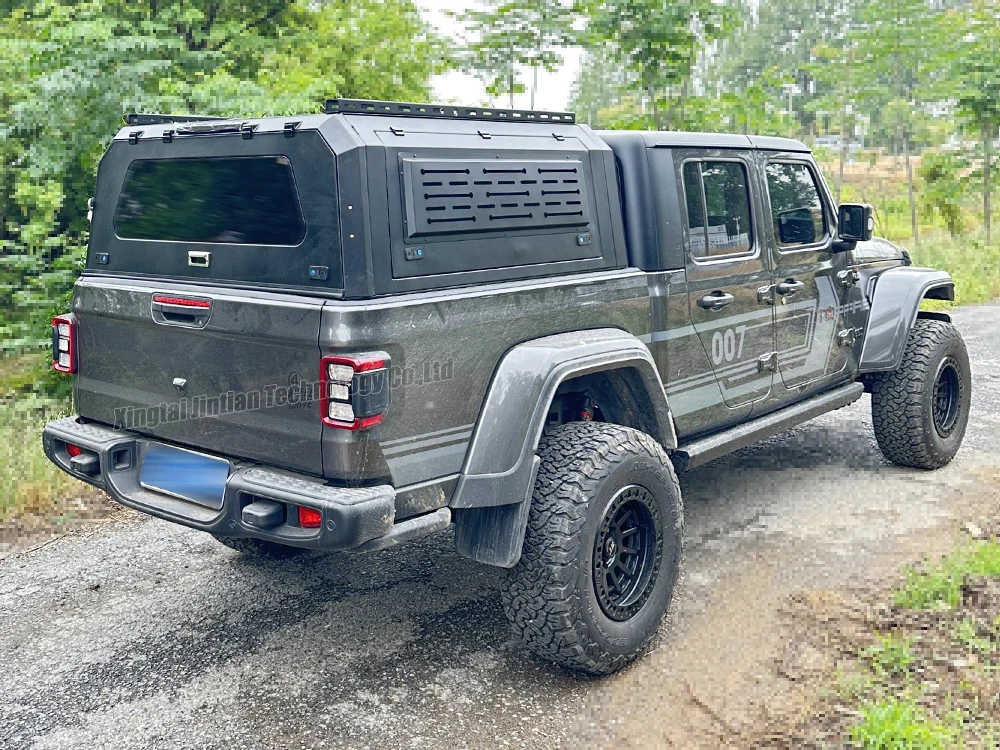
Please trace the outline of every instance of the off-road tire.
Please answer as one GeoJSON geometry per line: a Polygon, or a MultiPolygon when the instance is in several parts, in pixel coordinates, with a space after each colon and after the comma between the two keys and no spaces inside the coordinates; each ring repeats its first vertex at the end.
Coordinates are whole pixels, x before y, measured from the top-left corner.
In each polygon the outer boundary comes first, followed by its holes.
{"type": "Polygon", "coordinates": [[[541,461],[530,509],[522,556],[500,586],[506,614],[527,647],[537,655],[574,670],[594,674],[607,674],[617,671],[639,657],[654,636],[670,603],[679,568],[683,525],[683,510],[679,485],[672,466],[661,446],[649,434],[607,423],[577,422],[556,427],[542,437],[538,451],[541,461]],[[636,492],[647,489],[646,502],[656,507],[649,520],[659,522],[656,536],[660,551],[657,565],[652,570],[645,598],[635,599],[639,609],[622,622],[609,618],[598,599],[594,567],[597,541],[607,522],[606,513],[611,513],[624,492],[636,492]]]}
{"type": "Polygon", "coordinates": [[[930,470],[939,468],[950,462],[959,449],[967,426],[971,400],[971,372],[968,355],[963,339],[953,324],[937,320],[918,319],[910,332],[900,367],[894,371],[874,376],[871,381],[873,427],[878,444],[885,458],[897,465],[930,470]],[[945,398],[944,403],[954,405],[955,412],[941,408],[939,383],[943,377],[956,386],[953,398],[945,398]],[[938,419],[943,413],[947,420],[938,419]]]}
{"type": "Polygon", "coordinates": [[[237,538],[221,536],[212,534],[214,538],[222,544],[247,556],[269,559],[285,559],[299,555],[309,550],[252,538],[237,538]]]}

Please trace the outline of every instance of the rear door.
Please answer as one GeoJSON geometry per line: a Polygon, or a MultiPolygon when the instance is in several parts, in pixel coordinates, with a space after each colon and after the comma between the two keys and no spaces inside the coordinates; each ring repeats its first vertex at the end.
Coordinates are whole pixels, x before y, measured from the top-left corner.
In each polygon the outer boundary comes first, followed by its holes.
{"type": "MultiPolygon", "coordinates": [[[[773,350],[772,310],[758,297],[758,290],[768,285],[770,277],[766,253],[762,252],[759,228],[755,220],[750,188],[752,171],[751,155],[740,152],[705,152],[692,151],[674,153],[683,188],[687,236],[686,272],[691,322],[712,365],[714,375],[727,408],[739,408],[765,398],[771,389],[772,371],[761,364],[773,350]]],[[[703,386],[708,394],[716,389],[711,377],[703,386]]]]}

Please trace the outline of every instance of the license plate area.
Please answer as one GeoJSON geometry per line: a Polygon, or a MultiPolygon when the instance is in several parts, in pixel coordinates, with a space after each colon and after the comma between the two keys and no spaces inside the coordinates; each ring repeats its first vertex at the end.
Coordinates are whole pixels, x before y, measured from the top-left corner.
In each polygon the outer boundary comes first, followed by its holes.
{"type": "Polygon", "coordinates": [[[227,460],[159,443],[149,442],[146,447],[140,474],[140,483],[143,488],[169,495],[214,509],[221,509],[230,467],[227,460]]]}

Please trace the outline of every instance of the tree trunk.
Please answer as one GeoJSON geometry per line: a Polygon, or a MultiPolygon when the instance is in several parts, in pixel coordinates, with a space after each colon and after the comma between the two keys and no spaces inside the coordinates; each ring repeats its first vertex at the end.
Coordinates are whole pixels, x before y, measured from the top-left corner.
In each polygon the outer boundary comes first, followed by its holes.
{"type": "Polygon", "coordinates": [[[662,115],[657,98],[651,85],[647,90],[653,112],[655,130],[663,130],[662,115]]]}
{"type": "Polygon", "coordinates": [[[905,164],[908,186],[908,195],[914,246],[915,248],[919,247],[919,243],[917,214],[914,195],[914,187],[909,147],[909,133],[903,133],[903,143],[905,164]]]}
{"type": "Polygon", "coordinates": [[[533,81],[531,90],[530,101],[530,109],[533,110],[535,109],[535,104],[536,94],[538,83],[538,67],[536,63],[533,67],[533,81]]]}
{"type": "Polygon", "coordinates": [[[983,194],[984,206],[984,224],[987,246],[990,242],[991,238],[991,147],[992,134],[995,131],[991,123],[983,128],[984,158],[984,190],[983,194]]]}

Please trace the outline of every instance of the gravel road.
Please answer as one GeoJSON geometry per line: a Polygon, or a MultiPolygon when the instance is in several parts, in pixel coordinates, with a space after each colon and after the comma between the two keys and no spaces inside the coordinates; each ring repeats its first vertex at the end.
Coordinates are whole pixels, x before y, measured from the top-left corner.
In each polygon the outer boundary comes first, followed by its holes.
{"type": "Polygon", "coordinates": [[[629,671],[605,680],[582,679],[532,658],[511,637],[496,591],[501,572],[466,560],[454,553],[449,533],[369,556],[313,556],[282,563],[254,563],[203,534],[139,515],[92,525],[33,552],[13,552],[0,561],[0,748],[30,748],[485,748],[619,745],[628,747],[717,746],[790,706],[796,666],[782,605],[791,597],[883,584],[898,574],[899,565],[947,548],[964,520],[998,511],[1000,501],[1000,305],[962,309],[954,316],[972,354],[975,384],[974,413],[963,450],[952,466],[926,474],[887,466],[872,443],[868,399],[683,477],[688,546],[680,589],[657,648],[629,671]]]}

